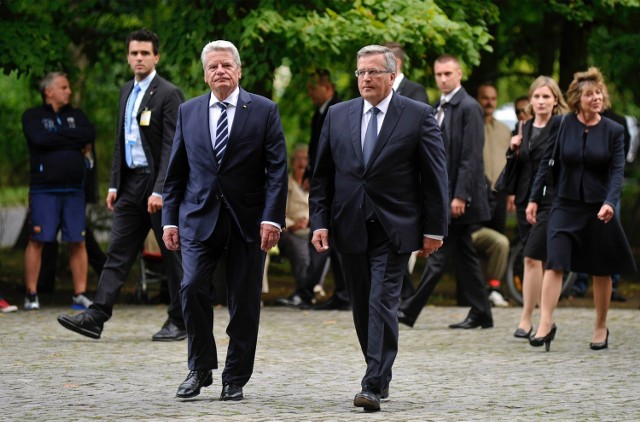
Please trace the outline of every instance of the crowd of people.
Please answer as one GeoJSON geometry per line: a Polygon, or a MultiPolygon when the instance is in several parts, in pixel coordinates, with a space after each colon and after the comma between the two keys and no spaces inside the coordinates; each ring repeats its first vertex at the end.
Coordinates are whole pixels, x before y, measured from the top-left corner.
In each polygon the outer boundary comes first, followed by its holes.
{"type": "MultiPolygon", "coordinates": [[[[93,302],[86,297],[85,205],[83,187],[87,153],[95,138],[94,128],[84,113],[70,105],[70,82],[65,74],[53,71],[40,83],[43,105],[24,112],[23,124],[31,159],[28,245],[25,252],[26,311],[40,308],[36,287],[43,245],[61,235],[69,244],[75,303],[82,312],[57,317],[63,328],[99,340],[121,289],[151,229],[161,249],[170,300],[167,319],[152,341],[188,341],[188,374],[175,393],[178,398],[193,398],[213,383],[213,370],[218,368],[211,285],[218,264],[224,262],[229,316],[227,349],[220,400],[239,401],[253,372],[258,334],[265,255],[275,245],[290,262],[296,289],[277,303],[300,309],[350,309],[366,367],[354,405],[375,412],[389,395],[393,364],[399,349],[399,323],[413,327],[450,263],[454,261],[459,303],[471,307],[465,319],[448,326],[452,329],[492,328],[492,306],[509,306],[501,291],[510,245],[506,232],[507,213],[515,211],[519,239],[524,245],[524,306],[514,336],[549,349],[559,329],[554,320],[564,270],[592,274],[596,316],[590,348],[597,351],[608,347],[607,313],[612,293],[612,276],[637,270],[618,216],[624,164],[624,127],[602,114],[611,104],[603,76],[596,67],[576,73],[565,97],[557,83],[546,75],[534,79],[527,96],[515,100],[517,127],[509,128],[494,118],[498,93],[493,83],[483,83],[474,97],[462,87],[463,69],[457,57],[445,54],[435,59],[433,72],[440,96],[431,108],[425,87],[404,76],[404,51],[398,43],[365,46],[357,52],[355,73],[360,97],[341,102],[326,69],[312,75],[306,88],[316,110],[311,121],[310,141],[288,153],[276,103],[241,88],[242,66],[239,52],[231,42],[220,40],[205,44],[200,57],[209,92],[185,102],[182,91],[155,72],[160,56],[157,34],[141,29],[126,37],[127,59],[134,77],[121,88],[115,146],[106,205],[113,213],[111,238],[93,302]],[[315,304],[314,292],[321,288],[328,265],[333,269],[335,287],[331,299],[315,304]],[[427,259],[417,287],[411,275],[418,252],[427,259]],[[506,187],[498,181],[508,171],[515,182],[506,187]],[[540,321],[536,329],[531,315],[539,305],[540,321]]],[[[0,296],[1,312],[17,310],[0,296]]]]}

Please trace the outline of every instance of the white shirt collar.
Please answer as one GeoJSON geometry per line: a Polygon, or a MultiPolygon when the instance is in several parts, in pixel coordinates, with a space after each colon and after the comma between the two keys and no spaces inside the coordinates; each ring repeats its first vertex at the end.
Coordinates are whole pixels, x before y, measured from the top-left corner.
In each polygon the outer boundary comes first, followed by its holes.
{"type": "MultiPolygon", "coordinates": [[[[239,96],[239,86],[237,86],[232,93],[223,101],[235,107],[237,106],[237,104],[239,96]]],[[[210,107],[221,101],[217,98],[213,92],[211,92],[211,94],[209,104],[210,107]]]]}
{"type": "MultiPolygon", "coordinates": [[[[381,113],[386,114],[388,109],[389,104],[392,96],[393,96],[393,90],[391,90],[391,91],[387,97],[386,97],[378,104],[376,106],[380,111],[381,113]]],[[[363,114],[366,114],[373,106],[366,100],[364,100],[363,114]]]]}
{"type": "Polygon", "coordinates": [[[460,85],[449,93],[449,94],[442,96],[441,95],[440,104],[441,104],[445,102],[450,102],[453,97],[462,87],[461,85],[460,85]]]}
{"type": "Polygon", "coordinates": [[[150,84],[153,79],[155,78],[156,74],[156,70],[154,69],[149,75],[142,80],[138,82],[134,82],[134,86],[137,85],[139,86],[141,92],[146,92],[146,91],[150,84]]]}

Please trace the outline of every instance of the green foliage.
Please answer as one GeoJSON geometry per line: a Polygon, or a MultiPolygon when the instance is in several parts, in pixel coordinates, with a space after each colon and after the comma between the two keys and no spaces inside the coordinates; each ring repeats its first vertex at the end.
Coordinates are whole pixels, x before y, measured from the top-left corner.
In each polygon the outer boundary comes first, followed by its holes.
{"type": "Polygon", "coordinates": [[[483,78],[482,72],[492,70],[500,88],[501,101],[523,94],[546,60],[554,74],[572,62],[571,52],[560,49],[564,25],[570,21],[587,31],[589,57],[586,62],[601,67],[607,77],[615,108],[620,112],[637,114],[640,101],[640,80],[636,77],[640,40],[637,34],[640,0],[310,0],[148,0],[144,2],[121,0],[0,0],[0,66],[4,75],[0,75],[0,109],[3,140],[0,144],[0,181],[4,186],[26,184],[28,178],[26,145],[20,125],[20,116],[25,109],[41,103],[35,88],[38,79],[50,70],[64,70],[69,74],[74,92],[73,103],[85,111],[96,126],[99,176],[104,183],[108,178],[114,138],[119,87],[132,76],[126,61],[125,36],[131,30],[146,27],[157,32],[161,41],[158,71],[182,89],[188,99],[209,90],[203,80],[200,51],[209,40],[226,39],[238,46],[243,62],[242,87],[277,100],[289,146],[307,141],[313,107],[306,94],[306,83],[316,68],[329,68],[343,100],[359,95],[353,73],[356,52],[364,45],[398,41],[406,47],[405,73],[408,77],[432,87],[432,61],[442,53],[455,54],[462,60],[467,75],[483,78]],[[276,82],[276,70],[287,68],[291,74],[287,83],[276,82]]]}

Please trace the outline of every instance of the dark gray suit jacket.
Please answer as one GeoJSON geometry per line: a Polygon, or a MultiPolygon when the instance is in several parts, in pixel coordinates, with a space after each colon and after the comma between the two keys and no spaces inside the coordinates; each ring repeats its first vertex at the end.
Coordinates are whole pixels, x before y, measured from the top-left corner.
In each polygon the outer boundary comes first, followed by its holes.
{"type": "Polygon", "coordinates": [[[409,80],[405,76],[399,86],[396,92],[401,95],[426,104],[429,104],[428,96],[426,90],[424,86],[416,82],[409,80]]]}
{"type": "Polygon", "coordinates": [[[446,235],[449,206],[447,195],[447,175],[445,154],[441,135],[431,107],[394,93],[369,162],[364,167],[361,143],[361,124],[364,102],[361,97],[332,106],[325,120],[319,144],[317,161],[312,180],[310,198],[311,229],[332,228],[334,242],[341,253],[363,253],[367,247],[367,231],[363,203],[366,195],[373,210],[390,240],[392,249],[398,253],[408,253],[421,248],[423,234],[446,235]]]}
{"type": "Polygon", "coordinates": [[[463,216],[452,220],[452,224],[465,224],[482,222],[490,219],[491,215],[487,193],[487,185],[484,170],[483,157],[482,153],[484,144],[484,113],[478,102],[468,94],[462,87],[444,107],[444,118],[441,127],[447,152],[449,183],[449,199],[458,198],[466,201],[467,207],[463,216]]]}

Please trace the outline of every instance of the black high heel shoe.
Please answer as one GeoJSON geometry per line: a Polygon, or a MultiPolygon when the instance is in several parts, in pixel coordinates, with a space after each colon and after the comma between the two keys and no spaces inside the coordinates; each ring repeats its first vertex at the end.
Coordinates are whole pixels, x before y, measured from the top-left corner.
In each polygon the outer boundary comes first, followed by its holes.
{"type": "Polygon", "coordinates": [[[604,342],[594,343],[590,343],[590,346],[591,350],[600,350],[608,348],[608,343],[609,331],[607,328],[607,332],[606,337],[604,342]]]}
{"type": "Polygon", "coordinates": [[[545,350],[548,352],[550,349],[550,343],[555,337],[557,326],[553,324],[548,334],[543,337],[532,337],[529,339],[529,343],[531,346],[538,347],[545,345],[545,350]]]}
{"type": "Polygon", "coordinates": [[[531,335],[533,329],[533,325],[528,332],[521,328],[517,328],[513,335],[517,338],[529,339],[531,335]]]}

